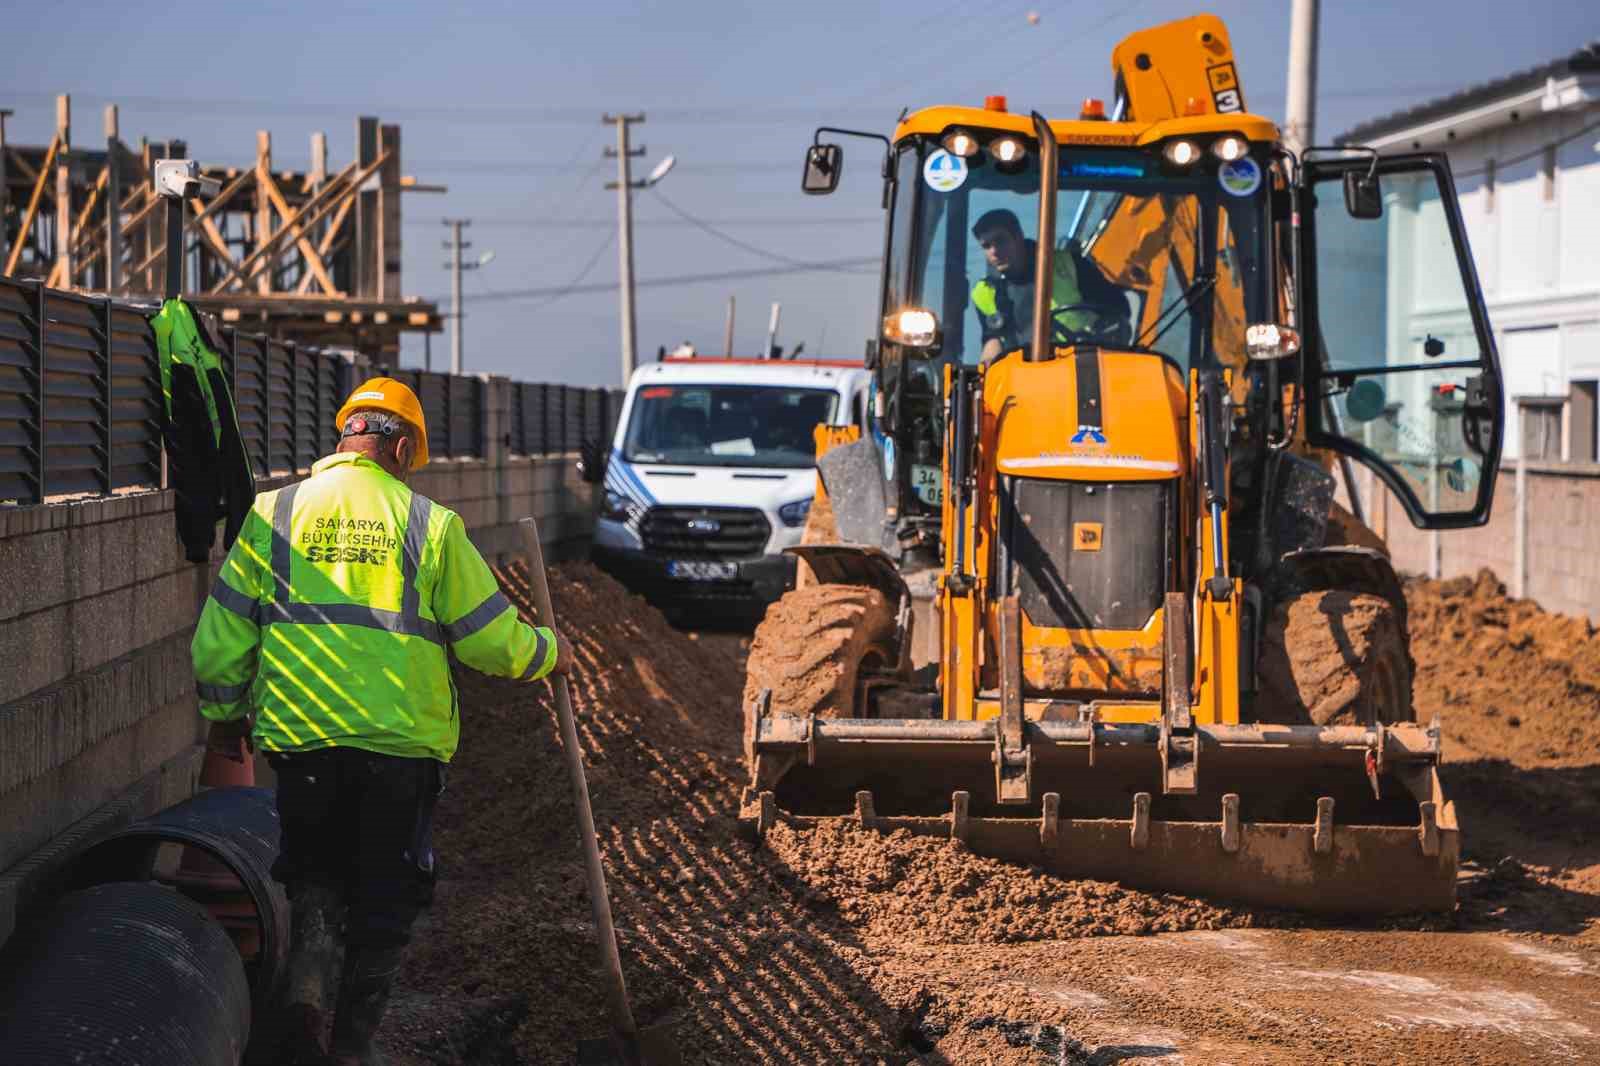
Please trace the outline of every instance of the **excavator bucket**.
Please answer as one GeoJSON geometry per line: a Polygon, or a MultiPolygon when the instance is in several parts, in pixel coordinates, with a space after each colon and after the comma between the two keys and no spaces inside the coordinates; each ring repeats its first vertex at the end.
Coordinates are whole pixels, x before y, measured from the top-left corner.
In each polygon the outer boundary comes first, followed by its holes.
{"type": "Polygon", "coordinates": [[[1007,785],[995,768],[1008,761],[998,721],[802,718],[769,714],[759,697],[747,711],[746,745],[753,776],[743,815],[758,835],[780,820],[801,827],[843,817],[875,829],[958,839],[976,853],[1079,877],[1276,908],[1350,916],[1448,910],[1453,906],[1460,838],[1453,806],[1443,793],[1437,772],[1439,729],[1411,723],[1379,727],[1238,725],[1195,726],[1191,760],[1179,773],[1160,725],[1074,720],[1027,721],[1023,729],[1021,802],[1001,803],[1007,785]]]}

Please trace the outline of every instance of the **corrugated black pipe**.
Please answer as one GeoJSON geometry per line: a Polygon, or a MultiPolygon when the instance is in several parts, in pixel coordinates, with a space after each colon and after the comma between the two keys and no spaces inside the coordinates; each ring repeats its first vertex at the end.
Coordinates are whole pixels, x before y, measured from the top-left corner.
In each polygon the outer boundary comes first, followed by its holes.
{"type": "Polygon", "coordinates": [[[0,985],[0,1055],[8,1066],[56,1066],[67,1063],[91,1063],[103,1066],[230,1066],[241,1061],[250,1027],[250,990],[239,954],[228,936],[201,907],[169,888],[150,883],[126,882],[95,886],[64,896],[20,943],[8,948],[5,980],[0,985]]]}
{"type": "Polygon", "coordinates": [[[167,842],[201,850],[221,862],[236,877],[254,905],[260,926],[260,951],[247,967],[257,1019],[272,1018],[273,998],[284,971],[289,941],[289,907],[282,885],[272,880],[270,870],[278,852],[279,826],[273,790],[261,788],[220,788],[203,791],[189,800],[122,829],[86,851],[75,864],[71,882],[77,886],[116,880],[148,880],[153,874],[159,846],[167,842]]]}

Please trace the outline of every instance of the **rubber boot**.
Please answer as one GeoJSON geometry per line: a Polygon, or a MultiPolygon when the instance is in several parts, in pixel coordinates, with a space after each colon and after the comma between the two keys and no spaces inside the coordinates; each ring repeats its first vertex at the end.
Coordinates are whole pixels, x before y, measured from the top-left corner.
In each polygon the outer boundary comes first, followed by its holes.
{"type": "Polygon", "coordinates": [[[374,1044],[374,1039],[383,1018],[403,953],[403,947],[376,948],[351,946],[346,954],[333,1029],[332,1059],[341,1066],[381,1066],[385,1061],[374,1044]]]}
{"type": "Polygon", "coordinates": [[[292,1062],[322,1063],[327,1052],[326,1034],[332,976],[336,973],[341,943],[340,929],[342,904],[338,893],[331,887],[313,883],[300,887],[291,903],[291,935],[286,977],[284,1030],[292,1062]]]}

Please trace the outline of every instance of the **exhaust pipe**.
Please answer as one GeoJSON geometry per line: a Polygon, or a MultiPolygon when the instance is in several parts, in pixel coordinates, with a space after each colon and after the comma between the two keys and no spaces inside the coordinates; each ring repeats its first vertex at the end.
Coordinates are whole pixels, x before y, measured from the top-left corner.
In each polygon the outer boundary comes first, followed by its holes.
{"type": "Polygon", "coordinates": [[[1039,145],[1040,173],[1039,208],[1034,273],[1032,340],[1026,358],[1030,361],[1045,361],[1054,357],[1054,332],[1051,305],[1053,293],[1053,269],[1058,179],[1058,144],[1048,121],[1036,111],[1030,113],[1039,145]]]}

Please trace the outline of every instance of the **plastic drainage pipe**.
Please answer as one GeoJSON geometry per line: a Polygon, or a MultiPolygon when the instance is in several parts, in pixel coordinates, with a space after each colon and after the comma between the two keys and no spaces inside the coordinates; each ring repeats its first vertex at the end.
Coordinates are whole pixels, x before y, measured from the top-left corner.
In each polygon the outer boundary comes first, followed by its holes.
{"type": "Polygon", "coordinates": [[[91,1062],[108,1066],[215,1066],[239,1063],[246,1047],[250,1024],[250,990],[241,959],[228,936],[201,907],[170,888],[147,882],[122,882],[95,886],[64,896],[20,943],[9,946],[0,989],[0,1048],[7,1066],[57,1066],[62,1063],[91,1062]]]}
{"type": "Polygon", "coordinates": [[[214,917],[223,918],[218,911],[243,891],[253,906],[259,929],[259,948],[248,961],[247,970],[256,1018],[272,1017],[274,995],[285,968],[289,939],[289,905],[281,884],[273,880],[270,872],[279,848],[279,824],[272,789],[237,787],[211,789],[149,818],[123,828],[87,850],[74,864],[71,882],[79,886],[113,881],[148,880],[154,876],[158,852],[162,844],[177,844],[196,849],[220,863],[237,880],[239,888],[230,891],[194,891],[195,901],[211,905],[214,917]]]}

